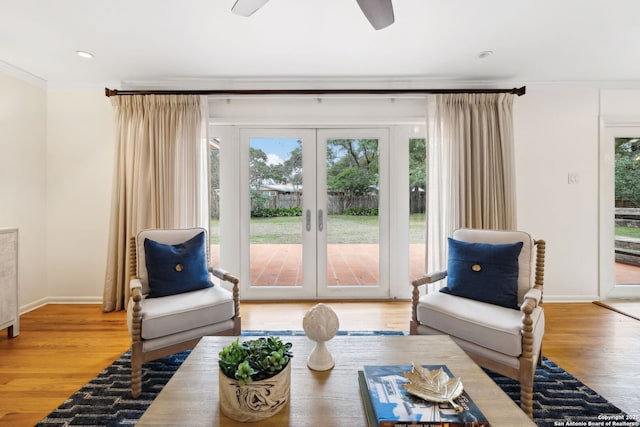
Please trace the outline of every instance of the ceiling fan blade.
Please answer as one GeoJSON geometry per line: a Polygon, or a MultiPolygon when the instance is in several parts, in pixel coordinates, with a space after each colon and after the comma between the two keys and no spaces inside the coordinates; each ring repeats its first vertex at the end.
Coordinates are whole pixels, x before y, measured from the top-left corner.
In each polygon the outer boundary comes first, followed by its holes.
{"type": "Polygon", "coordinates": [[[269,1],[267,0],[237,0],[232,8],[232,12],[233,12],[241,16],[247,17],[251,15],[259,9],[269,1]]]}
{"type": "Polygon", "coordinates": [[[364,14],[374,28],[374,29],[379,30],[388,26],[394,22],[394,14],[391,0],[357,0],[357,2],[364,14]]]}

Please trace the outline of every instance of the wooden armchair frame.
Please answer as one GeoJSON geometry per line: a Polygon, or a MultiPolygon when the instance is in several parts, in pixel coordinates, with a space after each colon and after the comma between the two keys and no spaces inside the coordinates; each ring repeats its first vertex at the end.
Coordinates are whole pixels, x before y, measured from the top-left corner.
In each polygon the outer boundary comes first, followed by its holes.
{"type": "MultiPolygon", "coordinates": [[[[143,351],[143,340],[141,336],[143,296],[142,286],[132,286],[130,298],[132,302],[131,307],[132,312],[131,317],[131,394],[135,399],[142,393],[142,365],[147,362],[191,349],[200,341],[200,337],[150,351],[143,351]]],[[[233,327],[216,333],[215,335],[239,336],[241,332],[241,322],[239,298],[239,283],[238,278],[224,270],[209,266],[209,272],[219,279],[233,284],[232,290],[234,305],[233,327]]],[[[137,252],[136,237],[131,237],[130,242],[130,251],[129,274],[131,279],[137,278],[137,252]]],[[[207,266],[210,262],[209,246],[207,243],[206,248],[207,266]]]]}
{"type": "MultiPolygon", "coordinates": [[[[521,386],[520,400],[522,409],[531,419],[533,415],[533,386],[536,364],[542,364],[542,345],[538,354],[533,354],[534,343],[532,314],[535,308],[542,305],[544,278],[544,265],[546,246],[545,240],[534,240],[534,245],[536,249],[534,285],[525,295],[520,310],[522,314],[521,334],[522,340],[522,353],[519,358],[519,369],[509,366],[466,349],[465,351],[478,365],[518,381],[521,386]]],[[[410,326],[410,335],[418,335],[418,325],[417,312],[420,296],[420,286],[434,283],[441,280],[447,276],[447,272],[443,271],[424,276],[412,282],[413,289],[412,294],[412,308],[410,326]]]]}

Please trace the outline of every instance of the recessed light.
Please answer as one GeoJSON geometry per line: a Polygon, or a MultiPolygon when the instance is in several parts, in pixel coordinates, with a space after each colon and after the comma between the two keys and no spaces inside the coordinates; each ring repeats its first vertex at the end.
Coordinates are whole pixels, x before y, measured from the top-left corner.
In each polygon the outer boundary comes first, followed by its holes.
{"type": "Polygon", "coordinates": [[[91,53],[86,51],[77,50],[76,53],[79,56],[86,59],[90,59],[94,57],[95,56],[91,53]]]}
{"type": "Polygon", "coordinates": [[[482,59],[491,56],[493,53],[493,51],[487,50],[488,51],[483,51],[478,54],[478,58],[482,59]]]}

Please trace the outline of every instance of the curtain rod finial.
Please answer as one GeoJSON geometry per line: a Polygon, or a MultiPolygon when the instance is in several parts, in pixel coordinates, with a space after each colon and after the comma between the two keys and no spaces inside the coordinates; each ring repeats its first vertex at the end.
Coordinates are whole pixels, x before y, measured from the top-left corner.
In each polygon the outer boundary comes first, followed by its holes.
{"type": "Polygon", "coordinates": [[[117,89],[113,89],[105,88],[105,94],[107,97],[116,96],[118,95],[118,93],[117,89]]]}

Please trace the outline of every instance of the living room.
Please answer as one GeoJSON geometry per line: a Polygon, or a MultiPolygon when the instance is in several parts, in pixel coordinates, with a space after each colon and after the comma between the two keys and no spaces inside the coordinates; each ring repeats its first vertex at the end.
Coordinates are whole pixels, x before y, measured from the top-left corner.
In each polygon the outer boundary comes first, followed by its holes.
{"type": "MultiPolygon", "coordinates": [[[[25,44],[0,49],[0,163],[1,225],[20,229],[20,310],[23,314],[50,304],[101,304],[104,288],[115,159],[115,127],[111,99],[105,96],[104,88],[163,89],[344,89],[516,87],[526,86],[526,95],[515,98],[513,118],[518,228],[547,241],[544,301],[583,304],[608,297],[614,289],[608,210],[603,174],[607,171],[607,129],[640,127],[640,59],[634,45],[633,19],[639,9],[634,1],[590,2],[545,3],[494,1],[482,5],[466,1],[463,7],[436,2],[405,1],[394,3],[396,22],[388,29],[374,32],[354,2],[327,2],[314,11],[311,4],[299,8],[292,1],[270,2],[249,19],[230,15],[234,1],[199,3],[180,12],[177,4],[159,12],[152,2],[144,2],[133,9],[127,2],[113,2],[102,11],[70,1],[54,6],[32,1],[10,7],[2,33],[25,44]],[[151,10],[158,13],[155,30],[166,35],[176,15],[191,29],[205,26],[199,15],[208,15],[225,33],[214,33],[192,59],[169,60],[188,44],[177,44],[177,36],[159,40],[145,51],[139,29],[121,40],[107,31],[104,16],[122,22],[109,24],[127,28],[151,10]],[[422,29],[449,20],[457,30],[434,35],[422,29]],[[413,50],[397,57],[390,47],[415,39],[413,50]],[[75,49],[93,50],[92,43],[100,47],[92,61],[75,57],[75,49]],[[348,46],[340,47],[340,40],[318,36],[335,25],[348,46]],[[195,66],[204,55],[225,59],[199,69],[195,66]],[[276,27],[272,20],[289,29],[268,36],[256,31],[276,27]],[[136,61],[160,60],[144,72],[134,68],[136,61]],[[453,40],[432,51],[430,40],[453,40]],[[322,61],[311,61],[313,45],[322,61]],[[494,50],[490,57],[478,58],[480,51],[494,50]],[[217,52],[213,46],[225,43],[231,46],[217,52]],[[98,39],[109,33],[112,40],[103,44],[98,39]],[[286,49],[295,49],[292,59],[287,60],[286,49]],[[445,60],[412,59],[422,55],[445,60]],[[270,55],[258,55],[255,44],[270,55]],[[134,58],[133,52],[143,52],[142,60],[134,58]],[[173,61],[185,65],[174,69],[173,61]],[[298,37],[307,43],[293,43],[298,37]],[[578,178],[569,183],[569,174],[578,178]]],[[[260,123],[270,117],[254,117],[265,101],[258,97],[241,101],[246,105],[245,119],[260,123]]],[[[211,100],[214,119],[227,100],[219,97],[211,100]]],[[[410,298],[410,285],[400,286],[399,298],[410,298]]]]}

